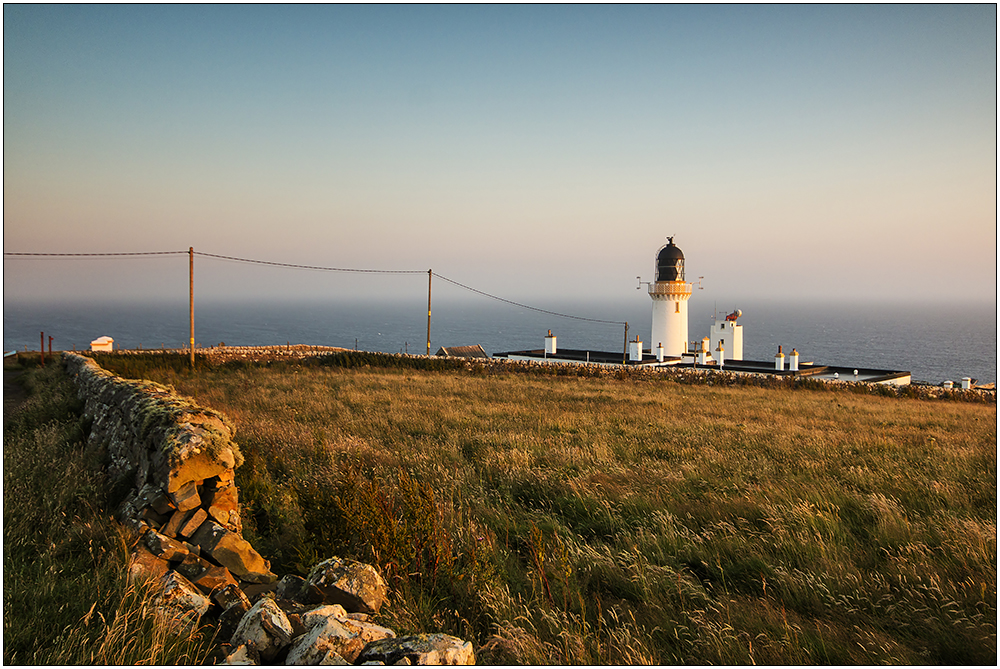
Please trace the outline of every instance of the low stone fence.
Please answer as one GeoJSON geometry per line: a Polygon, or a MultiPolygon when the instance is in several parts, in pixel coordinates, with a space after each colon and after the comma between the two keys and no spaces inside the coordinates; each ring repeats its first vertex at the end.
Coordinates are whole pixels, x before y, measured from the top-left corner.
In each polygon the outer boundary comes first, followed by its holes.
{"type": "Polygon", "coordinates": [[[265,559],[243,538],[234,469],[243,463],[230,421],[221,413],[205,408],[157,383],[119,378],[87,357],[65,352],[62,358],[84,404],[84,415],[92,421],[89,440],[108,449],[112,479],[131,481],[131,490],[119,510],[121,521],[135,532],[138,539],[130,567],[130,578],[157,582],[160,592],[155,606],[158,620],[178,633],[198,625],[206,615],[216,622],[227,663],[346,664],[350,662],[413,664],[475,664],[471,643],[441,633],[398,638],[392,630],[369,622],[387,596],[387,586],[373,566],[333,557],[315,566],[307,578],[287,574],[280,582],[265,559]]]}

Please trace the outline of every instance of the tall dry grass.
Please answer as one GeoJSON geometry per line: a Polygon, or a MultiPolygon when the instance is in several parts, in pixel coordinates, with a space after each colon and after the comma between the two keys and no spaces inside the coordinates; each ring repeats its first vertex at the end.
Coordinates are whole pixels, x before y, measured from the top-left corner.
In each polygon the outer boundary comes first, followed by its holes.
{"type": "Polygon", "coordinates": [[[85,445],[89,425],[81,417],[75,389],[56,360],[43,368],[33,365],[22,374],[30,394],[19,407],[5,402],[3,453],[3,548],[4,664],[25,665],[199,664],[210,657],[211,633],[209,629],[176,637],[155,624],[155,591],[129,583],[127,573],[131,539],[111,517],[117,491],[104,475],[104,454],[85,445]]]}
{"type": "Polygon", "coordinates": [[[665,382],[379,368],[376,357],[353,369],[303,364],[143,371],[146,377],[169,384],[233,418],[246,463],[238,472],[247,535],[279,571],[300,572],[332,553],[376,562],[392,585],[393,599],[383,621],[404,631],[446,631],[474,640],[481,661],[504,663],[725,664],[996,663],[996,405],[922,401],[825,391],[699,386],[665,382]]]}

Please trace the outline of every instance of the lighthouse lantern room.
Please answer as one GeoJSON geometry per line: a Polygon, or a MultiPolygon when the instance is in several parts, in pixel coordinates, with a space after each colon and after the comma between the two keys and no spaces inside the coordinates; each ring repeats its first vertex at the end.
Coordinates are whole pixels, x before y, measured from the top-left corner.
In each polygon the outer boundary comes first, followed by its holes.
{"type": "Polygon", "coordinates": [[[684,254],[673,242],[673,237],[668,237],[668,243],[657,252],[655,280],[649,284],[649,294],[652,300],[652,314],[651,347],[662,344],[666,357],[679,357],[686,352],[688,332],[688,301],[692,293],[692,285],[685,280],[684,254]]]}

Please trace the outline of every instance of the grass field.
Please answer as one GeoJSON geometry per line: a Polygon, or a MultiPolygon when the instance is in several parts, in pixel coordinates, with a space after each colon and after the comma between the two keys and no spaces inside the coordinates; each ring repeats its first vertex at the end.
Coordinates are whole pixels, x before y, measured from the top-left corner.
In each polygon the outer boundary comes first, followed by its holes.
{"type": "Polygon", "coordinates": [[[664,382],[438,370],[297,364],[237,365],[188,372],[159,362],[137,368],[135,362],[107,355],[101,365],[165,383],[232,418],[246,463],[237,471],[246,535],[279,573],[299,573],[331,554],[377,563],[391,585],[392,599],[380,620],[400,632],[445,631],[471,640],[482,663],[996,664],[996,405],[861,396],[850,392],[701,386],[664,382]]]}

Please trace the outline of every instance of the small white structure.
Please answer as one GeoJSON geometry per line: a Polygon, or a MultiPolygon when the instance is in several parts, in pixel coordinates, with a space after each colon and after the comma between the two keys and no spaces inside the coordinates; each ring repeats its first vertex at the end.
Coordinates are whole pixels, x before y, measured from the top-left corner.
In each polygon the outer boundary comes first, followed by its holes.
{"type": "Polygon", "coordinates": [[[716,357],[718,366],[720,369],[723,367],[725,359],[725,353],[724,342],[720,341],[719,345],[715,350],[716,357]]]}
{"type": "Polygon", "coordinates": [[[789,358],[789,367],[790,371],[799,371],[799,355],[798,350],[794,348],[789,358]]]}
{"type": "Polygon", "coordinates": [[[688,339],[688,301],[692,293],[692,285],[685,281],[684,254],[673,244],[673,237],[668,237],[668,244],[662,247],[657,254],[655,281],[649,284],[648,292],[652,300],[652,324],[651,341],[662,343],[666,357],[680,357],[685,353],[688,339]]]}
{"type": "Polygon", "coordinates": [[[697,364],[706,365],[712,360],[712,357],[709,350],[710,339],[706,337],[701,341],[697,355],[697,364]]]}
{"type": "Polygon", "coordinates": [[[664,358],[664,349],[661,341],[658,345],[656,349],[656,358],[658,362],[662,363],[664,358]]]}
{"type": "Polygon", "coordinates": [[[782,351],[782,347],[783,346],[779,345],[777,354],[775,356],[775,371],[784,371],[785,360],[785,356],[782,351]]]}
{"type": "Polygon", "coordinates": [[[545,338],[545,351],[546,355],[555,355],[557,352],[557,340],[556,336],[552,334],[551,330],[548,330],[548,334],[545,338]]]}
{"type": "Polygon", "coordinates": [[[641,362],[643,350],[642,347],[642,343],[636,336],[636,340],[629,342],[629,360],[635,362],[641,362]]]}
{"type": "Polygon", "coordinates": [[[113,351],[113,338],[107,336],[103,336],[90,342],[91,347],[91,351],[113,351]]]}
{"type": "Polygon", "coordinates": [[[743,360],[743,326],[737,324],[737,320],[742,314],[741,310],[737,309],[728,315],[720,322],[716,315],[710,334],[710,350],[715,351],[724,339],[728,360],[743,360]]]}

